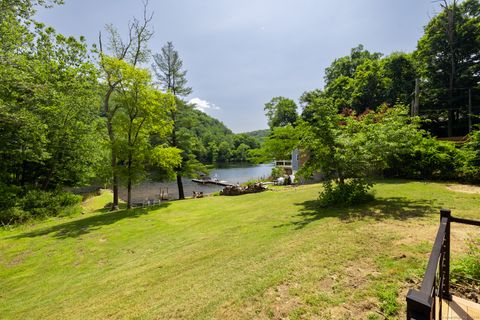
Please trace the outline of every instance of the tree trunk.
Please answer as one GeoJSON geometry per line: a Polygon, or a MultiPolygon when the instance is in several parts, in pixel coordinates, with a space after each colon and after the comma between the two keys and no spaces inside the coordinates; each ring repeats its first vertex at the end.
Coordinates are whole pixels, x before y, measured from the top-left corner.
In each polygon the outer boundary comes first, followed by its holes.
{"type": "Polygon", "coordinates": [[[111,209],[113,211],[119,209],[118,202],[119,204],[118,188],[119,182],[118,175],[116,171],[117,160],[116,159],[116,153],[113,146],[115,138],[112,121],[112,114],[110,114],[109,104],[109,100],[111,95],[113,91],[113,88],[110,88],[105,97],[104,102],[104,111],[107,115],[107,128],[109,139],[111,146],[111,161],[112,179],[113,201],[111,209]]]}
{"type": "Polygon", "coordinates": [[[454,110],[448,110],[448,137],[452,137],[453,136],[453,132],[454,114],[454,110]]]}
{"type": "Polygon", "coordinates": [[[130,175],[128,178],[127,187],[127,209],[131,209],[132,208],[131,195],[132,183],[130,175]]]}
{"type": "Polygon", "coordinates": [[[177,173],[177,187],[178,185],[179,198],[180,200],[185,199],[183,185],[182,179],[181,175],[177,173]]]}
{"type": "Polygon", "coordinates": [[[455,37],[455,19],[456,1],[453,1],[452,8],[448,9],[448,27],[447,31],[448,39],[450,50],[450,60],[451,68],[449,78],[449,98],[448,125],[448,135],[449,137],[453,136],[453,128],[455,113],[453,109],[453,97],[455,81],[456,64],[454,43],[455,37]]]}
{"type": "Polygon", "coordinates": [[[111,162],[112,176],[113,201],[112,205],[111,210],[114,211],[119,209],[118,203],[119,203],[118,189],[119,181],[118,176],[116,172],[116,155],[112,148],[111,162]]]}

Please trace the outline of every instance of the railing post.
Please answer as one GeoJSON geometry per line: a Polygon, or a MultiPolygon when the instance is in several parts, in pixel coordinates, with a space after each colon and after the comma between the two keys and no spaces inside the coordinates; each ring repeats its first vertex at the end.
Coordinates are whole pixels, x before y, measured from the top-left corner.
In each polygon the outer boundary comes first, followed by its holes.
{"type": "Polygon", "coordinates": [[[444,299],[451,301],[452,297],[449,290],[450,288],[450,227],[451,211],[448,209],[441,209],[440,212],[441,219],[443,218],[447,218],[447,222],[445,232],[444,249],[443,247],[444,253],[444,261],[442,261],[443,265],[443,274],[444,284],[441,289],[442,289],[441,296],[444,299]]]}
{"type": "Polygon", "coordinates": [[[407,295],[407,320],[429,320],[434,319],[433,303],[433,299],[429,296],[421,292],[414,290],[410,289],[407,295]]]}

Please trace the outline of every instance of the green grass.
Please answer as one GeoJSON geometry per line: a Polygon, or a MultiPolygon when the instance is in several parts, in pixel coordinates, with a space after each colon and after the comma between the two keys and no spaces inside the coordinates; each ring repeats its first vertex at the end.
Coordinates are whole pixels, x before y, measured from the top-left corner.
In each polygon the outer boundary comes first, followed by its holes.
{"type": "MultiPolygon", "coordinates": [[[[60,218],[0,232],[0,314],[2,319],[113,319],[124,318],[147,319],[258,319],[280,318],[301,319],[381,319],[386,312],[390,318],[403,317],[405,293],[421,277],[438,225],[438,211],[440,207],[450,207],[456,216],[479,218],[480,196],[448,191],[443,184],[401,181],[383,181],[375,186],[376,201],[351,209],[320,209],[316,200],[321,189],[319,185],[277,188],[273,191],[236,197],[212,197],[167,203],[159,207],[109,213],[98,212],[109,199],[106,193],[86,204],[85,214],[70,218],[60,218]]],[[[453,235],[469,233],[470,229],[456,225],[452,230],[453,235]]],[[[462,246],[453,245],[454,252],[465,250],[462,246]]]]}

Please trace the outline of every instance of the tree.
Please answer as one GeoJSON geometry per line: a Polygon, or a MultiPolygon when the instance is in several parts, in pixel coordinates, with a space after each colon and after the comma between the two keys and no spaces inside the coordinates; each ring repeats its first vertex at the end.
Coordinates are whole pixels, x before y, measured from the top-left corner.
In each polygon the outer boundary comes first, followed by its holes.
{"type": "Polygon", "coordinates": [[[187,96],[192,92],[192,88],[188,87],[186,77],[187,71],[183,69],[183,62],[178,53],[175,49],[172,42],[166,42],[168,43],[161,48],[161,53],[154,54],[153,57],[154,62],[152,67],[157,77],[157,79],[162,86],[164,90],[172,92],[175,97],[183,97],[187,96]]]}
{"type": "Polygon", "coordinates": [[[416,67],[413,60],[412,55],[401,52],[395,52],[381,60],[383,71],[383,76],[389,79],[387,83],[385,94],[385,102],[392,106],[396,104],[401,104],[406,105],[411,103],[413,93],[415,89],[415,80],[417,76],[416,67]]]}
{"type": "Polygon", "coordinates": [[[182,174],[185,168],[184,164],[188,163],[187,155],[191,154],[188,149],[188,143],[182,143],[179,138],[181,127],[179,122],[186,105],[181,101],[181,97],[185,97],[192,92],[191,88],[187,87],[186,70],[183,70],[183,62],[171,42],[167,42],[162,48],[160,53],[153,55],[153,62],[152,67],[156,75],[157,80],[164,90],[170,92],[174,95],[176,102],[176,108],[170,112],[170,118],[173,123],[173,129],[169,140],[170,146],[179,148],[183,150],[184,160],[181,165],[176,168],[176,176],[179,195],[179,199],[185,199],[183,187],[182,174]]]}
{"type": "Polygon", "coordinates": [[[362,64],[358,66],[354,74],[353,80],[351,84],[352,89],[351,98],[351,103],[350,107],[354,109],[357,113],[361,113],[367,109],[372,109],[374,110],[386,101],[386,93],[392,79],[385,77],[382,66],[379,60],[365,60],[362,64]]]}
{"type": "Polygon", "coordinates": [[[422,104],[423,108],[430,117],[434,117],[435,109],[441,114],[436,118],[448,117],[448,136],[454,135],[455,122],[462,118],[462,107],[467,106],[467,89],[477,87],[480,80],[480,53],[478,49],[480,45],[480,4],[478,0],[466,0],[458,4],[456,0],[450,3],[444,2],[442,11],[429,22],[422,37],[418,42],[416,51],[414,55],[418,62],[421,79],[422,97],[422,104]]]}
{"type": "Polygon", "coordinates": [[[350,55],[335,60],[326,70],[325,80],[326,84],[324,91],[317,90],[305,93],[302,97],[303,112],[302,117],[305,119],[311,116],[315,111],[310,109],[314,106],[313,100],[317,98],[330,98],[340,113],[344,109],[352,108],[359,114],[368,109],[374,110],[385,102],[391,106],[398,104],[408,104],[415,86],[416,71],[411,56],[403,53],[395,53],[383,58],[381,53],[371,53],[360,46],[353,48],[350,55]]]}
{"type": "Polygon", "coordinates": [[[103,138],[99,129],[101,122],[98,116],[98,76],[83,37],[77,39],[58,34],[54,29],[32,20],[37,5],[49,6],[62,1],[0,0],[0,160],[0,223],[22,222],[33,216],[37,217],[59,214],[63,207],[79,202],[78,197],[63,193],[64,188],[88,184],[96,174],[96,169],[101,161],[102,148],[96,143],[103,138]]]}
{"type": "Polygon", "coordinates": [[[161,145],[152,149],[150,135],[155,134],[161,137],[171,133],[172,125],[168,118],[168,113],[175,108],[175,100],[171,94],[164,94],[154,88],[151,81],[151,76],[147,70],[136,68],[124,61],[113,58],[111,63],[117,64],[122,74],[122,81],[118,87],[114,99],[118,112],[113,123],[118,134],[115,144],[116,153],[123,166],[123,172],[127,180],[127,206],[129,210],[132,206],[131,196],[132,184],[144,177],[145,173],[145,165],[149,162],[162,165],[164,170],[170,170],[181,162],[180,150],[176,148],[165,148],[161,145]]]}
{"type": "Polygon", "coordinates": [[[87,48],[83,38],[77,39],[57,34],[54,29],[32,21],[30,15],[35,10],[29,5],[33,2],[24,1],[17,4],[1,3],[4,10],[0,14],[0,34],[2,41],[0,48],[0,116],[5,125],[3,133],[4,152],[12,162],[4,162],[5,175],[16,178],[6,180],[12,184],[19,183],[24,190],[30,187],[41,188],[47,190],[86,183],[94,174],[92,169],[98,159],[98,152],[86,152],[90,149],[99,151],[92,146],[100,137],[98,128],[99,122],[96,109],[98,84],[96,70],[93,63],[89,58],[87,48]],[[38,144],[31,140],[38,138],[38,144]],[[10,146],[15,150],[5,150],[10,146]]]}
{"type": "Polygon", "coordinates": [[[351,49],[351,52],[349,56],[345,56],[334,60],[334,61],[330,66],[326,68],[325,73],[325,85],[328,86],[338,78],[341,77],[353,78],[358,66],[362,64],[368,60],[379,60],[382,56],[382,54],[377,52],[371,53],[367,50],[365,50],[363,45],[360,44],[356,47],[351,49]]]}
{"type": "MultiPolygon", "coordinates": [[[[140,63],[148,62],[149,56],[149,51],[146,45],[153,35],[150,25],[153,15],[147,15],[147,8],[148,2],[144,2],[144,12],[142,21],[135,18],[128,26],[128,39],[124,41],[115,27],[109,24],[106,28],[108,35],[108,48],[112,56],[119,60],[124,60],[135,66],[140,63]]],[[[111,152],[111,168],[113,197],[112,210],[118,209],[118,191],[119,181],[117,169],[117,157],[114,146],[116,138],[113,126],[113,122],[118,109],[110,105],[111,98],[113,93],[122,82],[122,74],[115,68],[116,64],[111,64],[107,63],[108,59],[103,47],[102,35],[100,32],[99,39],[99,47],[100,49],[99,62],[104,89],[102,110],[106,120],[106,124],[111,152]]]]}
{"type": "Polygon", "coordinates": [[[325,205],[336,204],[351,204],[368,199],[367,193],[371,185],[369,179],[373,174],[387,167],[388,159],[396,154],[404,152],[421,137],[421,133],[418,129],[419,123],[417,118],[409,118],[406,107],[387,108],[385,105],[376,112],[371,111],[359,117],[350,111],[340,114],[331,99],[316,99],[315,103],[317,112],[311,122],[302,122],[299,128],[301,135],[300,147],[309,157],[299,173],[301,176],[308,177],[317,172],[324,176],[324,184],[325,190],[321,197],[325,205]]]}
{"type": "Polygon", "coordinates": [[[264,109],[266,112],[266,114],[270,128],[287,126],[288,125],[295,125],[298,116],[297,113],[297,107],[296,103],[292,100],[284,97],[274,97],[270,102],[266,103],[264,109]]]}

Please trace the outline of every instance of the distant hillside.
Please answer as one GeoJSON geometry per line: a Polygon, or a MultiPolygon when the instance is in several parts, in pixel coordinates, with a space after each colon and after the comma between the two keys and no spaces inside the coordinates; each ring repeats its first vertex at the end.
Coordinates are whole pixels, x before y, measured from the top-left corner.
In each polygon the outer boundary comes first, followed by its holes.
{"type": "Polygon", "coordinates": [[[197,160],[205,164],[236,162],[247,162],[251,160],[250,155],[252,150],[259,148],[268,134],[269,130],[259,130],[251,132],[239,134],[235,134],[220,121],[196,109],[190,109],[188,119],[187,131],[196,138],[192,142],[194,146],[191,150],[197,160]]]}
{"type": "Polygon", "coordinates": [[[270,132],[270,129],[265,129],[261,130],[259,130],[243,133],[258,140],[261,143],[263,143],[270,132]]]}
{"type": "Polygon", "coordinates": [[[192,110],[196,124],[193,129],[198,136],[205,136],[206,134],[221,135],[233,135],[233,132],[220,121],[199,110],[194,109],[192,110]]]}

